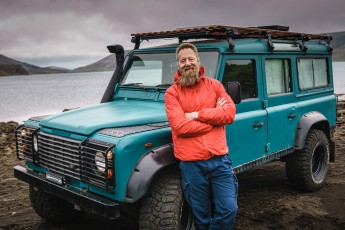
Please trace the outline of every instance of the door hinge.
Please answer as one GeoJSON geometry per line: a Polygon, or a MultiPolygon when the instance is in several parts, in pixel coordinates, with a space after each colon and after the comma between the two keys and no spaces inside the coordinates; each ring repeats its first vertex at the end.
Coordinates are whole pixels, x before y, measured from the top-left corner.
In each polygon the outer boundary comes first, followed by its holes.
{"type": "Polygon", "coordinates": [[[262,103],[263,108],[266,109],[268,106],[268,101],[267,100],[263,100],[262,103]]]}
{"type": "Polygon", "coordinates": [[[266,143],[268,144],[265,144],[265,151],[268,152],[270,151],[270,143],[266,143]]]}

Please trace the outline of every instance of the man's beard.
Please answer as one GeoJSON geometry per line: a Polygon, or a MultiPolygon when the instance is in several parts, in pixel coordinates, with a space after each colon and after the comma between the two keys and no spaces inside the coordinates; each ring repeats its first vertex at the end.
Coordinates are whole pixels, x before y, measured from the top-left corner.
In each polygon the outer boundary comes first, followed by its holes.
{"type": "Polygon", "coordinates": [[[198,69],[194,66],[193,68],[192,66],[192,71],[179,70],[180,74],[179,83],[182,87],[191,87],[195,85],[199,82],[199,74],[198,69]]]}

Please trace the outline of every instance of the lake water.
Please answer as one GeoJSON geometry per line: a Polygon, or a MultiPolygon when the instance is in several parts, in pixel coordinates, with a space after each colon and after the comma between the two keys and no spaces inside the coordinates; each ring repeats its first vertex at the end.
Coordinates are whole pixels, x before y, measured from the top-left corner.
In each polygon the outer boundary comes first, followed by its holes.
{"type": "MultiPolygon", "coordinates": [[[[97,104],[100,102],[107,85],[112,75],[112,72],[90,72],[88,73],[60,74],[34,75],[22,76],[0,77],[0,121],[8,121],[12,120],[21,123],[28,118],[33,116],[59,113],[66,108],[84,107],[97,104]]],[[[345,94],[345,62],[335,62],[333,65],[333,71],[335,86],[335,93],[340,94],[345,94]]]]}
{"type": "Polygon", "coordinates": [[[30,117],[40,115],[54,114],[60,112],[66,108],[70,108],[81,107],[98,104],[101,100],[102,96],[112,75],[112,72],[90,72],[86,73],[60,74],[29,75],[23,76],[0,77],[0,122],[13,120],[20,123],[30,117]]]}

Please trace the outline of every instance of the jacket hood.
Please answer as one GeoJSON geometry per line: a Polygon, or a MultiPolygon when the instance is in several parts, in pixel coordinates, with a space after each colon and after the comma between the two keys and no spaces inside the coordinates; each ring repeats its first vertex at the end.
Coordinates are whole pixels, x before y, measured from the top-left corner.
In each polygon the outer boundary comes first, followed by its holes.
{"type": "MultiPolygon", "coordinates": [[[[200,79],[202,79],[206,78],[204,74],[205,74],[205,67],[201,66],[199,68],[200,75],[200,79]]],[[[174,76],[174,83],[178,84],[179,78],[180,80],[180,75],[178,70],[177,70],[174,76]]]]}
{"type": "Polygon", "coordinates": [[[122,100],[120,101],[115,101],[101,104],[94,106],[73,110],[55,115],[49,116],[40,121],[40,126],[48,128],[62,130],[68,132],[84,135],[89,135],[99,130],[106,128],[140,125],[151,123],[165,122],[167,119],[164,106],[164,103],[159,102],[122,100]]]}

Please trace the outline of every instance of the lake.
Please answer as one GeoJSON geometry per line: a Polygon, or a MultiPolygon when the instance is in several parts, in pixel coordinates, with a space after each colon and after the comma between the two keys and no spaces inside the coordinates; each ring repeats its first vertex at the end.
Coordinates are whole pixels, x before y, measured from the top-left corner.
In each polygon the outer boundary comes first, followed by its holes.
{"type": "Polygon", "coordinates": [[[28,118],[32,116],[41,115],[54,114],[60,112],[66,108],[84,107],[97,104],[101,101],[103,94],[112,75],[112,72],[87,72],[89,73],[48,74],[4,77],[0,77],[0,121],[8,121],[12,120],[20,123],[28,118]]]}
{"type": "MultiPolygon", "coordinates": [[[[34,75],[22,76],[0,77],[0,121],[8,121],[12,120],[21,123],[28,118],[37,115],[45,115],[58,113],[67,108],[83,107],[97,104],[100,102],[107,85],[112,75],[112,72],[87,72],[89,73],[57,74],[34,75]]],[[[335,86],[335,93],[340,94],[345,94],[345,62],[333,62],[333,71],[335,86]]]]}

